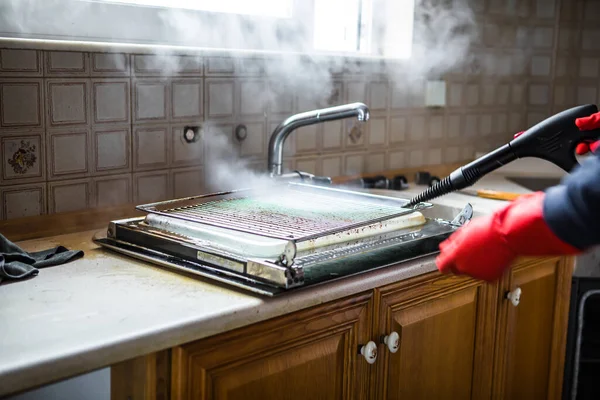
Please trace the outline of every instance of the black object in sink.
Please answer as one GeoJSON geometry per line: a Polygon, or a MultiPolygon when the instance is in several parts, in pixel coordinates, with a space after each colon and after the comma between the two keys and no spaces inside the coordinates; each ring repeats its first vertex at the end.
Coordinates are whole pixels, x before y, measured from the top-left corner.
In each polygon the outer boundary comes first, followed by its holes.
{"type": "Polygon", "coordinates": [[[558,185],[561,181],[562,178],[552,177],[507,177],[507,180],[517,184],[526,188],[532,191],[543,191],[550,187],[558,185]]]}

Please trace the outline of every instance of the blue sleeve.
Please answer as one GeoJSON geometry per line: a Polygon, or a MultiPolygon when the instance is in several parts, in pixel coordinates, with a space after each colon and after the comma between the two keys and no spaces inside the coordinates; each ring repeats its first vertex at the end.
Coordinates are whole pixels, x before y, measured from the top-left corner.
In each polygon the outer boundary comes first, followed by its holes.
{"type": "Polygon", "coordinates": [[[582,250],[600,244],[600,149],[588,157],[569,175],[563,178],[560,185],[547,189],[544,202],[544,219],[555,235],[565,242],[582,250]]]}

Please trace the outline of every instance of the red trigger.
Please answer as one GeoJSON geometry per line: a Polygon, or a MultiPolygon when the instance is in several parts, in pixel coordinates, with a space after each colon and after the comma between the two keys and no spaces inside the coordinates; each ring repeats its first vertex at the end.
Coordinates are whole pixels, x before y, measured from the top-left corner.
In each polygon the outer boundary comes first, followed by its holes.
{"type": "Polygon", "coordinates": [[[514,138],[516,138],[523,134],[525,131],[521,131],[517,133],[514,135],[514,138]]]}

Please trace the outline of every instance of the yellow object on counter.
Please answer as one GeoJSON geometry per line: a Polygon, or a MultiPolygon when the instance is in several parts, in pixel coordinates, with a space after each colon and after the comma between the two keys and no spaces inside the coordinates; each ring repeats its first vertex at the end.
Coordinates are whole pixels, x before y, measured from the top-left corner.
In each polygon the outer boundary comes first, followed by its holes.
{"type": "Polygon", "coordinates": [[[457,192],[459,193],[479,197],[498,200],[502,200],[511,201],[522,195],[522,194],[518,193],[506,192],[491,190],[481,189],[479,190],[461,190],[457,192]]]}

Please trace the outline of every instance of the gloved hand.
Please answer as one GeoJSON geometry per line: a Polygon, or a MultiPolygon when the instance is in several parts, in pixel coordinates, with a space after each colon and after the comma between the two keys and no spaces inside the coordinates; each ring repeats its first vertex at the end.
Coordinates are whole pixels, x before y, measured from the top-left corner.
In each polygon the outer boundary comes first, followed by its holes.
{"type": "Polygon", "coordinates": [[[544,191],[523,195],[492,214],[474,219],[460,228],[439,246],[441,251],[436,260],[439,271],[443,273],[452,273],[460,275],[467,275],[477,279],[493,281],[501,277],[514,259],[520,256],[550,256],[579,254],[581,250],[563,242],[552,232],[544,220],[543,211],[544,191]]]}
{"type": "MultiPolygon", "coordinates": [[[[600,129],[600,112],[588,116],[576,119],[575,123],[578,128],[582,131],[587,130],[600,129]]],[[[576,148],[576,153],[579,155],[584,155],[590,151],[594,153],[600,146],[600,140],[596,141],[586,141],[578,144],[576,148]]]]}

